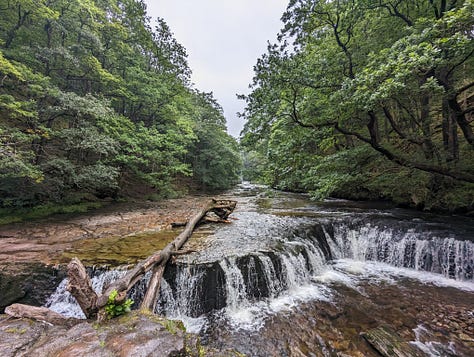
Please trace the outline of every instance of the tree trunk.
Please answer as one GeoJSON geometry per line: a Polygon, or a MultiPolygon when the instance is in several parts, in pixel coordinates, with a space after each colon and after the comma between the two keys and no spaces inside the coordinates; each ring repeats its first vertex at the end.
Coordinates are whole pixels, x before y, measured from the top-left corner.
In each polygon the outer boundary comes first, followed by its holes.
{"type": "Polygon", "coordinates": [[[154,310],[159,291],[161,278],[164,272],[167,263],[170,257],[182,247],[189,238],[197,225],[205,217],[208,212],[213,212],[219,217],[224,220],[231,214],[236,205],[236,201],[224,200],[219,200],[211,199],[202,209],[202,210],[192,217],[186,225],[185,229],[170,243],[162,250],[155,253],[139,263],[129,272],[122,278],[108,286],[102,295],[97,298],[97,307],[100,311],[99,318],[104,315],[103,310],[108,301],[108,297],[113,290],[117,291],[118,295],[115,301],[118,304],[123,303],[127,293],[149,270],[153,269],[153,273],[144,299],[141,305],[142,309],[154,310]]]}
{"type": "Polygon", "coordinates": [[[10,316],[17,318],[28,318],[40,321],[42,321],[57,325],[62,325],[71,326],[76,324],[82,320],[72,318],[68,318],[47,308],[43,307],[37,307],[28,305],[18,304],[12,304],[5,309],[5,313],[10,316]]]}
{"type": "Polygon", "coordinates": [[[165,269],[165,264],[161,263],[154,267],[152,276],[148,284],[148,287],[145,295],[143,299],[140,307],[143,309],[149,310],[153,312],[155,311],[156,305],[158,298],[158,294],[160,290],[161,282],[165,269]]]}
{"type": "Polygon", "coordinates": [[[91,281],[81,261],[77,258],[73,258],[68,265],[68,277],[69,281],[66,289],[75,297],[79,305],[87,318],[95,317],[98,310],[96,305],[98,297],[92,287],[91,281]]]}
{"type": "MultiPolygon", "coordinates": [[[[200,212],[193,216],[184,229],[177,237],[162,250],[155,253],[140,262],[122,278],[109,285],[99,297],[92,288],[92,284],[84,266],[79,259],[73,258],[68,267],[68,274],[69,282],[67,288],[76,299],[87,319],[97,317],[100,321],[106,317],[105,309],[111,292],[116,289],[117,293],[114,303],[121,304],[125,301],[128,291],[149,271],[153,269],[153,273],[141,307],[153,311],[157,302],[160,284],[167,262],[171,256],[188,253],[193,251],[178,251],[186,242],[192,234],[196,226],[202,221],[207,222],[206,215],[212,211],[218,218],[212,217],[211,222],[224,222],[236,207],[236,201],[228,200],[219,200],[211,199],[200,212]]],[[[5,312],[10,316],[21,318],[25,317],[56,324],[76,324],[79,320],[65,317],[49,309],[18,304],[14,304],[6,308],[5,312]]]]}
{"type": "Polygon", "coordinates": [[[220,201],[212,200],[197,214],[187,223],[182,233],[162,251],[162,260],[160,264],[154,268],[153,274],[146,293],[141,305],[141,309],[146,309],[154,311],[159,292],[161,279],[165,270],[165,266],[174,251],[178,251],[190,237],[196,226],[201,220],[205,219],[206,214],[210,211],[214,212],[222,220],[226,219],[234,209],[236,203],[232,201],[220,201]]]}

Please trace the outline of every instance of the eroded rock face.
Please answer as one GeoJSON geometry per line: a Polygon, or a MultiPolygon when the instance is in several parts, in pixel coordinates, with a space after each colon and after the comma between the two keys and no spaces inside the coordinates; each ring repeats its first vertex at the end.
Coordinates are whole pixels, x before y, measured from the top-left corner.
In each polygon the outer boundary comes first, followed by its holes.
{"type": "Polygon", "coordinates": [[[175,237],[176,232],[166,233],[164,229],[171,227],[171,223],[185,221],[201,207],[203,197],[190,197],[162,201],[158,203],[148,203],[117,205],[106,210],[73,216],[56,216],[43,220],[0,226],[0,313],[3,313],[5,307],[14,303],[30,304],[36,306],[43,305],[56,288],[65,275],[65,267],[72,257],[79,257],[87,265],[99,264],[108,265],[117,265],[135,263],[163,246],[175,237]],[[138,236],[137,233],[149,232],[147,236],[138,236]],[[152,232],[157,232],[157,236],[151,236],[152,232]],[[135,239],[129,235],[135,235],[135,239]]]}
{"type": "Polygon", "coordinates": [[[69,329],[24,319],[20,320],[12,320],[4,316],[0,316],[0,350],[3,357],[38,356],[54,356],[59,357],[82,356],[115,356],[119,357],[138,356],[190,356],[197,355],[199,347],[198,341],[195,337],[184,332],[181,323],[167,320],[156,316],[134,312],[128,315],[100,324],[85,322],[80,323],[69,329]]]}
{"type": "Polygon", "coordinates": [[[39,263],[33,263],[29,264],[21,263],[10,263],[12,264],[0,265],[0,313],[3,313],[5,307],[14,303],[22,303],[36,306],[43,305],[47,299],[55,290],[58,285],[65,277],[65,271],[59,267],[49,266],[39,263]]]}

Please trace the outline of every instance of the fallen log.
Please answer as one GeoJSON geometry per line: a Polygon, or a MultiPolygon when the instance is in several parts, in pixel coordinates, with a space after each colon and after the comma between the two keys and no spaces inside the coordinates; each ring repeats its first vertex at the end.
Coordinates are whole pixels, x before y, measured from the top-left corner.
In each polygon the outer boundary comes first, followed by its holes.
{"type": "MultiPolygon", "coordinates": [[[[99,321],[105,319],[106,315],[105,308],[109,301],[110,295],[114,290],[118,291],[113,304],[119,305],[125,302],[128,291],[149,271],[153,269],[152,276],[140,308],[154,311],[161,280],[167,263],[172,256],[187,254],[192,252],[180,250],[192,234],[195,227],[204,219],[210,211],[219,217],[219,222],[225,221],[235,208],[237,201],[212,199],[195,215],[187,223],[184,230],[170,243],[162,250],[156,252],[140,262],[122,278],[114,282],[104,289],[103,294],[97,295],[92,288],[91,281],[81,261],[74,257],[68,265],[68,274],[69,282],[67,288],[76,299],[83,312],[88,319],[97,317],[99,321]]],[[[13,304],[5,309],[5,313],[15,318],[28,318],[60,325],[73,325],[81,320],[71,318],[67,318],[47,308],[18,304],[13,304]]]]}
{"type": "Polygon", "coordinates": [[[73,258],[68,265],[68,284],[66,288],[75,298],[84,313],[88,318],[96,315],[98,311],[97,306],[97,301],[98,297],[95,291],[93,290],[90,278],[87,273],[85,268],[82,263],[78,258],[73,258]]]}
{"type": "MultiPolygon", "coordinates": [[[[128,291],[149,271],[153,269],[152,276],[143,301],[141,305],[142,309],[154,310],[160,286],[161,279],[165,270],[166,265],[172,255],[179,251],[192,234],[193,231],[200,221],[205,218],[207,214],[211,212],[218,216],[221,220],[226,220],[236,206],[236,202],[229,200],[219,200],[213,199],[207,202],[201,210],[189,220],[184,229],[176,238],[163,249],[157,252],[140,262],[122,278],[114,282],[108,286],[94,303],[95,294],[90,293],[91,301],[83,303],[81,307],[86,307],[83,311],[88,318],[96,317],[97,312],[99,320],[103,319],[105,315],[104,309],[108,302],[108,298],[115,289],[118,293],[115,299],[115,304],[120,304],[124,302],[128,291]],[[95,306],[96,308],[92,309],[88,306],[95,306]]],[[[85,280],[80,278],[73,280],[80,286],[76,287],[71,287],[71,293],[77,298],[73,291],[83,292],[88,288],[81,285],[88,285],[85,280]]],[[[83,299],[82,295],[78,298],[83,299]]]]}
{"type": "Polygon", "coordinates": [[[154,311],[158,297],[162,277],[164,273],[166,264],[171,256],[173,251],[179,251],[192,234],[195,228],[201,220],[205,219],[207,214],[211,212],[218,216],[221,220],[225,220],[232,212],[236,205],[236,201],[218,201],[213,199],[197,214],[187,223],[184,230],[176,239],[163,249],[162,254],[163,256],[159,266],[154,269],[149,285],[141,305],[141,309],[146,309],[152,311],[154,311]]]}
{"type": "Polygon", "coordinates": [[[20,304],[12,304],[5,309],[5,313],[10,316],[17,318],[28,318],[49,323],[51,324],[58,325],[72,326],[76,324],[82,320],[72,318],[68,318],[62,315],[47,308],[43,307],[37,307],[28,305],[20,304]]]}

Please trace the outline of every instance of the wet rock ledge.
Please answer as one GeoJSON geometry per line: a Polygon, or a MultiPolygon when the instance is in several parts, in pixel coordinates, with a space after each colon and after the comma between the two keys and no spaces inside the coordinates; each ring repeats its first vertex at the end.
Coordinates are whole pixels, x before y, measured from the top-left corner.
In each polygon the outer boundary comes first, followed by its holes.
{"type": "Polygon", "coordinates": [[[58,357],[81,356],[176,356],[200,356],[204,351],[197,337],[184,331],[183,323],[168,320],[151,314],[134,311],[127,315],[99,324],[87,321],[81,322],[71,328],[57,326],[25,319],[10,319],[5,315],[0,315],[0,349],[2,357],[39,356],[54,356],[58,357]]]}
{"type": "Polygon", "coordinates": [[[151,252],[162,248],[159,244],[163,239],[163,246],[178,233],[173,233],[156,238],[151,242],[150,236],[123,239],[134,234],[161,232],[171,228],[171,223],[185,221],[199,210],[206,197],[196,196],[188,196],[184,198],[164,200],[159,202],[144,202],[132,204],[118,204],[101,211],[71,216],[59,215],[48,219],[0,226],[0,313],[3,313],[5,307],[16,302],[38,306],[43,305],[56,288],[65,275],[65,267],[72,257],[79,256],[87,265],[104,264],[98,258],[106,258],[110,261],[125,263],[133,263],[145,257],[151,252]],[[125,255],[131,255],[130,260],[124,260],[125,255]]]}

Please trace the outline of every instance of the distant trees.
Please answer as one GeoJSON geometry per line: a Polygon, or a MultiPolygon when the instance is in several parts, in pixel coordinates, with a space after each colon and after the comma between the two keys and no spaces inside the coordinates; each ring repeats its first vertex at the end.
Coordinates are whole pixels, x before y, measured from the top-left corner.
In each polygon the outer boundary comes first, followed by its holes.
{"type": "Polygon", "coordinates": [[[265,181],[277,187],[310,190],[318,198],[330,195],[358,198],[385,198],[425,208],[468,209],[474,203],[474,155],[472,121],[474,84],[473,47],[474,1],[340,0],[336,1],[292,0],[283,16],[284,26],[277,45],[271,45],[256,65],[252,93],[245,98],[247,105],[244,115],[248,120],[243,133],[243,143],[252,148],[258,147],[262,156],[266,157],[265,181]]]}
{"type": "Polygon", "coordinates": [[[62,0],[39,1],[13,0],[1,4],[0,29],[0,207],[27,206],[52,201],[79,201],[91,194],[100,197],[114,197],[125,193],[130,186],[145,184],[163,196],[174,192],[176,178],[194,174],[197,181],[210,188],[227,188],[236,181],[237,151],[235,140],[227,135],[222,111],[216,109],[207,123],[203,114],[219,107],[214,99],[191,88],[186,51],[175,39],[164,20],[158,19],[153,29],[143,1],[125,0],[66,1],[62,0]],[[205,162],[211,165],[205,175],[197,165],[205,162]],[[220,179],[218,184],[212,181],[217,175],[220,179]],[[199,159],[189,161],[190,155],[199,159]]]}

